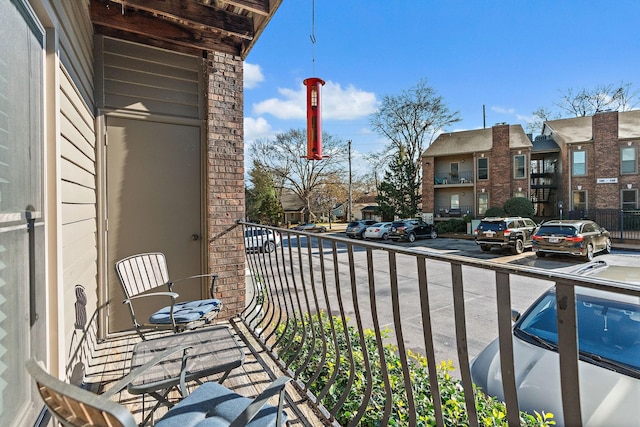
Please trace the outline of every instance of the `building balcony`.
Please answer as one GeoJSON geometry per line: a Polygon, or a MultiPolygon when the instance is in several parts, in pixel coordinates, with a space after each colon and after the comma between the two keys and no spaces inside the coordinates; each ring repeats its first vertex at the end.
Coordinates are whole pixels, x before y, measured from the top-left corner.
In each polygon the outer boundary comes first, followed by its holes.
{"type": "Polygon", "coordinates": [[[456,174],[446,173],[448,174],[439,174],[435,175],[434,180],[434,187],[447,186],[473,186],[473,172],[460,172],[456,174]]]}
{"type": "MultiPolygon", "coordinates": [[[[473,401],[482,393],[474,392],[469,362],[488,342],[476,342],[477,319],[490,318],[491,327],[500,342],[503,381],[506,389],[506,415],[509,425],[520,425],[513,363],[512,308],[523,309],[521,295],[530,291],[530,280],[540,280],[544,289],[555,283],[558,301],[563,300],[568,308],[557,311],[560,371],[565,419],[580,426],[577,336],[575,326],[575,304],[571,304],[576,286],[596,287],[588,278],[506,264],[493,264],[481,260],[347,238],[332,233],[314,234],[244,223],[245,227],[263,227],[281,232],[282,244],[271,253],[255,251],[247,253],[247,309],[229,321],[247,354],[243,367],[233,371],[223,384],[246,396],[253,397],[274,378],[283,373],[296,379],[287,386],[286,409],[291,425],[366,425],[373,417],[378,425],[417,425],[420,419],[432,419],[436,426],[451,424],[447,394],[451,391],[442,385],[444,375],[449,375],[466,397],[460,408],[460,424],[479,425],[479,414],[473,401]],[[481,303],[464,304],[470,296],[476,300],[480,288],[490,289],[494,297],[483,313],[478,313],[481,303]],[[425,376],[412,375],[418,363],[425,376]],[[441,337],[448,337],[444,346],[441,337]]],[[[132,345],[140,338],[133,335],[95,344],[96,380],[107,385],[126,374],[132,345]]],[[[636,288],[599,280],[596,286],[610,291],[640,296],[636,288]]],[[[120,401],[139,413],[150,403],[123,393],[120,401]]]]}

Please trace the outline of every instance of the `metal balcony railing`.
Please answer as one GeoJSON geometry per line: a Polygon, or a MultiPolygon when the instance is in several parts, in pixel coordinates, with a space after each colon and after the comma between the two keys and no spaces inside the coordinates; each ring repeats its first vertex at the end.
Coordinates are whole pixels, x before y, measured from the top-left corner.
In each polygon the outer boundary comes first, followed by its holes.
{"type": "MultiPolygon", "coordinates": [[[[523,293],[531,293],[531,280],[543,289],[556,286],[561,387],[564,419],[575,425],[582,425],[579,395],[575,287],[581,286],[640,296],[640,291],[630,286],[527,267],[494,263],[462,256],[415,250],[389,244],[380,244],[322,234],[311,234],[264,226],[281,234],[282,244],[273,252],[247,251],[248,290],[253,296],[240,317],[274,359],[297,380],[296,384],[317,406],[321,414],[332,424],[361,425],[371,409],[378,411],[377,425],[387,425],[401,416],[405,425],[417,425],[427,419],[439,426],[450,425],[450,413],[442,410],[450,390],[444,389],[438,381],[446,364],[440,364],[447,349],[435,344],[448,336],[455,347],[452,352],[464,397],[465,425],[479,426],[469,363],[475,348],[489,343],[476,343],[470,332],[479,318],[491,318],[499,341],[507,420],[510,426],[520,426],[513,358],[511,310],[523,293]],[[495,307],[483,313],[474,312],[480,289],[492,289],[495,307]],[[416,376],[413,370],[418,362],[424,376],[416,376]],[[451,310],[451,315],[437,317],[438,311],[451,310]],[[424,404],[426,392],[429,404],[424,404]]],[[[245,226],[264,227],[254,224],[241,223],[245,226]]],[[[542,291],[530,296],[533,301],[542,291]]],[[[530,304],[520,301],[523,309],[530,304]]]]}
{"type": "Polygon", "coordinates": [[[469,171],[467,172],[459,172],[454,174],[450,173],[444,174],[439,174],[434,177],[434,185],[450,185],[469,184],[473,184],[473,171],[469,171]]]}

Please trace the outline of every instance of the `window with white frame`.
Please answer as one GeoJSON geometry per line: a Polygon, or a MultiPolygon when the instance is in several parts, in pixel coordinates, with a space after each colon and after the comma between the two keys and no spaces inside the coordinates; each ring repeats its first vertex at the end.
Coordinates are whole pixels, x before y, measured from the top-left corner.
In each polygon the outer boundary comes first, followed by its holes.
{"type": "Polygon", "coordinates": [[[572,152],[572,176],[582,176],[586,175],[586,152],[582,150],[577,150],[572,152]]]}
{"type": "Polygon", "coordinates": [[[519,178],[525,178],[526,176],[526,166],[525,160],[526,162],[526,156],[524,155],[515,155],[514,158],[514,178],[518,179],[519,178]]]}
{"type": "Polygon", "coordinates": [[[477,159],[477,179],[480,180],[486,180],[489,178],[488,159],[483,157],[477,159]]]}
{"type": "Polygon", "coordinates": [[[450,208],[453,209],[459,209],[460,207],[460,196],[457,194],[452,194],[450,198],[450,208]]]}
{"type": "Polygon", "coordinates": [[[573,191],[572,198],[572,208],[575,210],[586,210],[587,208],[587,195],[586,191],[582,190],[578,190],[580,191],[573,191]]]}
{"type": "Polygon", "coordinates": [[[622,191],[621,198],[622,202],[622,206],[621,206],[623,210],[633,210],[638,209],[638,189],[627,189],[622,191]]]}
{"type": "Polygon", "coordinates": [[[621,148],[621,174],[633,174],[637,173],[638,168],[637,151],[637,146],[628,146],[621,148]]]}
{"type": "Polygon", "coordinates": [[[488,193],[479,193],[478,196],[478,215],[485,215],[486,212],[489,206],[489,197],[488,193]]]}

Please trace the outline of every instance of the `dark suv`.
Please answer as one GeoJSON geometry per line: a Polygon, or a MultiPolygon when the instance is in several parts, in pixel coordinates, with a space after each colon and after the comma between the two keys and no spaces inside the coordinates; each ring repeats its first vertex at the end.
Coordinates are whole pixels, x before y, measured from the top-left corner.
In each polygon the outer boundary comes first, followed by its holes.
{"type": "Polygon", "coordinates": [[[437,231],[435,225],[428,224],[420,219],[405,219],[392,222],[389,234],[389,239],[398,240],[403,239],[413,243],[417,238],[422,238],[429,237],[433,239],[437,238],[437,231]]]}
{"type": "Polygon", "coordinates": [[[346,229],[346,233],[349,238],[358,238],[363,239],[363,235],[367,227],[376,223],[378,221],[372,220],[357,220],[349,222],[346,229]]]}
{"type": "Polygon", "coordinates": [[[528,218],[514,217],[489,217],[482,219],[476,230],[474,230],[475,242],[484,251],[489,251],[493,247],[511,247],[512,254],[520,254],[527,248],[532,247],[532,237],[537,228],[537,224],[532,220],[528,218]]]}

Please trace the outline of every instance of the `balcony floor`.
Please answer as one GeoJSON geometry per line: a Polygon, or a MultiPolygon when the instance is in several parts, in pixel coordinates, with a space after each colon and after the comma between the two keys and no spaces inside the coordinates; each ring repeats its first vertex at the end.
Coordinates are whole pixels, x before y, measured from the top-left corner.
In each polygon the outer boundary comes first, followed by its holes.
{"type": "MultiPolygon", "coordinates": [[[[274,378],[285,374],[270,357],[257,340],[252,336],[241,322],[232,320],[231,322],[220,322],[230,326],[245,354],[244,365],[233,370],[223,384],[228,388],[244,396],[252,398],[259,394],[274,378]]],[[[103,389],[108,389],[112,383],[120,379],[128,373],[132,349],[140,339],[137,334],[133,333],[107,339],[103,342],[95,344],[91,366],[87,367],[86,381],[91,385],[101,384],[103,389]]],[[[307,398],[300,393],[292,381],[286,388],[285,408],[288,418],[287,426],[320,426],[329,425],[315,413],[307,398]]],[[[154,397],[131,395],[126,389],[113,397],[120,403],[126,406],[132,413],[139,424],[156,403],[154,397]]],[[[155,411],[154,417],[158,420],[168,409],[162,406],[155,411]]],[[[218,381],[219,375],[204,378],[203,381],[218,381]]],[[[169,400],[177,399],[178,393],[173,391],[169,400]]],[[[161,336],[167,333],[154,333],[146,336],[161,336]]],[[[190,383],[188,388],[192,390],[198,384],[190,383]]],[[[277,400],[273,399],[270,403],[277,404],[277,400]]]]}

